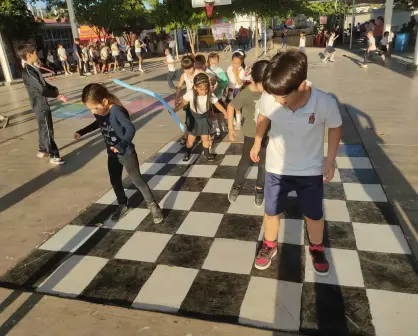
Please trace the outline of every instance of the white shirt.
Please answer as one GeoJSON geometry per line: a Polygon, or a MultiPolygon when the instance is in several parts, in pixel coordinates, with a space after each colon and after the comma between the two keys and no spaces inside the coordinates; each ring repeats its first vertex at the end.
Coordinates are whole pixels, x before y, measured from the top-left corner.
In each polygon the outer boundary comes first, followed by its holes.
{"type": "Polygon", "coordinates": [[[330,36],[329,41],[328,39],[328,44],[326,45],[330,46],[334,46],[333,45],[335,38],[335,37],[330,36]]]}
{"type": "Polygon", "coordinates": [[[166,58],[167,63],[168,67],[168,71],[172,72],[176,70],[175,68],[174,57],[173,59],[172,55],[167,55],[166,58]]]}
{"type": "Polygon", "coordinates": [[[275,174],[297,176],[315,176],[323,174],[324,149],[324,141],[325,125],[329,128],[336,128],[342,125],[342,121],[336,101],[333,97],[313,87],[312,86],[310,98],[305,106],[293,112],[289,109],[284,107],[275,100],[274,96],[264,93],[260,99],[259,104],[259,113],[271,120],[270,138],[267,150],[266,165],[266,171],[275,174]]]}
{"type": "Polygon", "coordinates": [[[173,49],[173,52],[175,50],[176,46],[176,41],[175,40],[171,40],[169,43],[169,47],[173,49]]]}
{"type": "Polygon", "coordinates": [[[299,47],[305,47],[306,45],[306,37],[301,37],[300,40],[299,47]]]}
{"type": "Polygon", "coordinates": [[[369,36],[368,43],[368,47],[369,51],[373,51],[376,50],[376,46],[375,39],[372,35],[370,38],[369,36]]]}
{"type": "Polygon", "coordinates": [[[50,63],[54,63],[54,58],[52,54],[48,54],[47,59],[50,63]]]}
{"type": "Polygon", "coordinates": [[[111,50],[112,56],[119,56],[119,49],[117,45],[113,44],[112,43],[111,50]]]}
{"type": "Polygon", "coordinates": [[[382,41],[380,42],[382,46],[387,46],[388,42],[388,37],[384,37],[380,40],[382,41]]]}
{"type": "MultiPolygon", "coordinates": [[[[229,81],[229,88],[234,89],[238,89],[242,87],[242,83],[241,85],[237,83],[235,76],[233,72],[233,67],[231,66],[229,66],[227,70],[227,74],[229,81]]],[[[245,79],[245,70],[241,67],[240,66],[239,73],[239,77],[243,82],[245,79]]]]}
{"type": "Polygon", "coordinates": [[[127,48],[126,51],[127,61],[133,61],[133,58],[131,52],[131,48],[127,48]]]}
{"type": "Polygon", "coordinates": [[[57,53],[59,57],[60,61],[63,61],[67,59],[67,54],[66,50],[62,47],[60,48],[58,48],[57,53]]]}
{"type": "Polygon", "coordinates": [[[194,82],[193,84],[194,78],[199,72],[200,71],[196,70],[195,71],[191,78],[185,73],[184,74],[184,80],[186,85],[186,89],[187,91],[191,91],[193,90],[194,82]]]}
{"type": "MultiPolygon", "coordinates": [[[[190,103],[190,109],[194,112],[198,114],[203,114],[207,112],[208,112],[207,107],[207,96],[197,96],[197,112],[195,109],[194,96],[194,92],[192,91],[187,91],[185,95],[182,98],[190,103]]],[[[214,94],[211,94],[210,98],[212,104],[217,104],[218,100],[214,94]]]]}
{"type": "Polygon", "coordinates": [[[135,42],[135,52],[138,53],[142,52],[141,45],[144,43],[139,39],[138,38],[135,42]]]}

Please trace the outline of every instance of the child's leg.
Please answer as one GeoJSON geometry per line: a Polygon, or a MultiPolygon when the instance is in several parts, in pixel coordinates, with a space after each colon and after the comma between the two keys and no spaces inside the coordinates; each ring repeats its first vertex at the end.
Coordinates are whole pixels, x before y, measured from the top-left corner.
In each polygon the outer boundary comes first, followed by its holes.
{"type": "Polygon", "coordinates": [[[108,170],[111,184],[116,196],[119,205],[127,205],[128,200],[126,196],[122,182],[123,165],[121,164],[116,156],[112,156],[108,155],[108,170]]]}
{"type": "Polygon", "coordinates": [[[265,182],[265,173],[266,173],[265,169],[266,157],[266,153],[268,142],[268,138],[264,138],[262,142],[261,149],[259,154],[260,160],[258,164],[258,172],[257,176],[256,189],[259,189],[264,190],[265,182]]]}
{"type": "Polygon", "coordinates": [[[334,58],[335,54],[335,50],[332,54],[331,52],[330,61],[333,62],[336,60],[334,58]]]}
{"type": "Polygon", "coordinates": [[[238,165],[237,171],[234,183],[234,186],[238,187],[242,187],[244,183],[245,179],[245,175],[251,163],[250,152],[254,144],[254,138],[248,137],[244,137],[243,153],[242,154],[240,161],[238,165]]]}
{"type": "Polygon", "coordinates": [[[171,89],[175,89],[175,84],[174,86],[173,80],[175,80],[176,76],[176,72],[174,71],[169,71],[167,76],[168,84],[170,88],[171,89]]]}

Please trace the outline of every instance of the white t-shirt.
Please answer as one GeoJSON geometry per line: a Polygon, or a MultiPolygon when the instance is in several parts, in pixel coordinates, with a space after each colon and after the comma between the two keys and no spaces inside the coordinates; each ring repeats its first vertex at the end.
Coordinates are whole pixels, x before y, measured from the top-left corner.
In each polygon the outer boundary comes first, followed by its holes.
{"type": "Polygon", "coordinates": [[[370,38],[369,36],[368,43],[368,47],[369,51],[373,51],[376,50],[376,44],[375,39],[372,35],[370,38]]]}
{"type": "Polygon", "coordinates": [[[306,45],[306,37],[301,37],[300,40],[299,47],[305,47],[306,45]]]}
{"type": "Polygon", "coordinates": [[[333,46],[335,38],[335,37],[330,36],[328,42],[327,46],[328,45],[329,46],[333,46]]]}
{"type": "Polygon", "coordinates": [[[384,37],[380,40],[382,41],[380,42],[382,46],[387,46],[388,44],[388,37],[384,37]]]}
{"type": "MultiPolygon", "coordinates": [[[[207,96],[198,96],[197,99],[197,112],[195,109],[194,96],[194,92],[192,91],[187,91],[185,95],[182,98],[190,103],[190,109],[194,112],[198,114],[203,114],[207,112],[208,112],[207,107],[207,96]]],[[[211,94],[210,98],[212,104],[216,104],[218,102],[218,98],[213,94],[211,94]]]]}
{"type": "Polygon", "coordinates": [[[111,50],[112,56],[119,56],[119,49],[117,45],[113,44],[111,46],[111,50]]]}
{"type": "Polygon", "coordinates": [[[260,99],[259,104],[259,113],[271,120],[271,126],[267,151],[266,164],[266,171],[275,174],[297,176],[315,176],[323,174],[324,149],[324,140],[325,126],[329,128],[336,128],[342,125],[342,121],[336,100],[328,94],[313,87],[311,89],[311,97],[305,106],[293,112],[289,109],[284,107],[275,100],[274,96],[264,93],[260,99]]]}
{"type": "Polygon", "coordinates": [[[131,51],[131,47],[130,47],[126,49],[126,54],[128,63],[130,61],[133,61],[133,59],[131,51]]]}
{"type": "Polygon", "coordinates": [[[61,61],[63,61],[67,59],[67,53],[65,49],[66,48],[60,47],[62,48],[58,48],[57,53],[60,60],[61,61]]]}
{"type": "Polygon", "coordinates": [[[107,60],[109,55],[109,50],[107,46],[106,46],[102,47],[102,48],[100,52],[100,55],[102,60],[107,60]]]}
{"type": "Polygon", "coordinates": [[[193,84],[194,78],[200,71],[196,69],[191,78],[185,73],[184,74],[184,80],[186,85],[186,89],[187,91],[191,91],[193,90],[194,82],[193,84]]]}
{"type": "MultiPolygon", "coordinates": [[[[229,66],[227,70],[227,74],[229,81],[229,88],[234,89],[238,89],[242,87],[242,83],[241,85],[237,83],[235,76],[233,72],[233,67],[231,66],[233,65],[229,66]]],[[[241,67],[240,66],[239,73],[239,77],[243,82],[245,79],[245,70],[241,67]]]]}
{"type": "Polygon", "coordinates": [[[172,72],[176,70],[175,68],[174,57],[173,59],[172,55],[168,55],[167,54],[166,59],[168,66],[168,71],[172,72]]]}
{"type": "Polygon", "coordinates": [[[140,46],[144,43],[139,39],[138,38],[135,42],[135,52],[138,53],[142,52],[142,47],[140,46]]]}

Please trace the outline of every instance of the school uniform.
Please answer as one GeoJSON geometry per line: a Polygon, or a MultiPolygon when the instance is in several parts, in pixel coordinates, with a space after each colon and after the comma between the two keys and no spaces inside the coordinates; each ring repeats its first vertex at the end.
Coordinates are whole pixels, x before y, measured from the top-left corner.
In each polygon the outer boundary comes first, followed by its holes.
{"type": "Polygon", "coordinates": [[[259,113],[271,120],[271,127],[269,135],[266,158],[265,203],[265,213],[270,216],[275,216],[284,212],[286,200],[290,191],[296,191],[299,202],[303,215],[313,220],[320,220],[323,216],[322,204],[323,200],[323,181],[324,141],[325,127],[332,128],[338,128],[343,124],[336,101],[329,95],[311,86],[311,95],[305,106],[294,112],[278,103],[272,95],[264,93],[259,102],[259,113]]]}
{"type": "Polygon", "coordinates": [[[194,91],[188,91],[183,97],[184,100],[189,102],[190,117],[188,121],[188,125],[189,133],[194,136],[210,135],[212,127],[212,122],[210,116],[210,109],[211,105],[216,104],[218,100],[214,94],[210,94],[209,99],[210,99],[209,110],[207,105],[208,96],[197,96],[197,102],[195,103],[194,91]]]}
{"type": "MultiPolygon", "coordinates": [[[[234,74],[233,72],[233,68],[234,67],[230,66],[227,69],[227,75],[229,80],[228,91],[228,100],[232,100],[238,93],[240,90],[242,86],[242,84],[238,84],[234,74]]],[[[239,77],[243,83],[245,80],[245,71],[243,67],[240,67],[239,72],[239,77]]]]}
{"type": "Polygon", "coordinates": [[[54,134],[52,117],[50,107],[47,98],[55,98],[60,94],[57,88],[47,83],[40,72],[36,67],[26,63],[24,65],[22,72],[22,80],[27,90],[31,105],[33,111],[38,125],[39,151],[40,152],[49,154],[51,158],[59,158],[60,156],[57,145],[54,140],[54,134]]]}
{"type": "Polygon", "coordinates": [[[170,53],[169,55],[166,55],[166,60],[168,68],[168,72],[167,76],[168,84],[170,88],[171,89],[175,89],[175,86],[173,82],[176,78],[176,73],[175,62],[173,57],[170,53]]]}

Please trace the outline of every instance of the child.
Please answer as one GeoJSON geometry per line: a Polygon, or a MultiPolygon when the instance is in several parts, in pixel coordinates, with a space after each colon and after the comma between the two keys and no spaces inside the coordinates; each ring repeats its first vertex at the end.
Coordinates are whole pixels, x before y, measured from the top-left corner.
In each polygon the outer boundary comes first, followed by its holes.
{"type": "Polygon", "coordinates": [[[193,91],[187,91],[183,98],[183,102],[174,110],[177,111],[190,104],[190,119],[188,124],[189,130],[186,145],[187,149],[183,161],[188,162],[190,159],[191,153],[194,142],[197,136],[201,136],[204,149],[204,154],[208,161],[214,161],[214,155],[209,153],[209,149],[211,144],[210,137],[210,133],[212,125],[211,120],[210,113],[213,105],[223,113],[227,113],[223,107],[218,101],[215,95],[212,94],[210,90],[210,83],[208,75],[204,73],[199,73],[193,78],[193,91]]]}
{"type": "MultiPolygon", "coordinates": [[[[254,144],[254,139],[256,132],[256,125],[258,114],[258,109],[257,104],[263,91],[262,81],[264,72],[270,62],[263,60],[253,64],[251,72],[251,83],[244,88],[238,94],[230,103],[227,110],[229,129],[229,135],[230,141],[235,141],[236,135],[233,126],[234,110],[240,110],[243,116],[244,121],[242,130],[244,134],[244,146],[242,155],[238,167],[234,183],[228,197],[231,204],[234,203],[239,195],[245,180],[245,175],[248,169],[251,164],[250,151],[254,144]]],[[[262,205],[264,198],[265,159],[266,149],[268,138],[264,137],[260,154],[260,161],[258,167],[258,173],[255,191],[255,203],[258,208],[262,205]]]]}
{"type": "Polygon", "coordinates": [[[134,68],[133,62],[133,58],[132,51],[133,47],[129,45],[126,50],[126,52],[127,60],[130,66],[130,71],[133,72],[134,68]]]}
{"type": "Polygon", "coordinates": [[[306,43],[306,34],[305,32],[301,32],[300,34],[300,38],[299,47],[301,52],[306,53],[305,49],[306,43]]]}
{"type": "Polygon", "coordinates": [[[101,72],[102,74],[106,72],[104,71],[107,71],[109,54],[109,48],[104,41],[101,45],[100,55],[102,66],[101,72]]]}
{"type": "MultiPolygon", "coordinates": [[[[240,50],[233,53],[232,58],[232,65],[228,67],[227,72],[228,77],[229,81],[229,85],[227,101],[231,101],[239,92],[244,82],[245,78],[245,53],[240,50]]],[[[239,111],[236,111],[236,121],[235,126],[238,131],[241,127],[241,115],[239,111]]]]}
{"type": "Polygon", "coordinates": [[[89,50],[89,49],[85,44],[82,49],[82,58],[84,66],[84,70],[86,75],[91,75],[90,68],[89,50]]]}
{"type": "Polygon", "coordinates": [[[65,70],[65,75],[69,75],[73,73],[71,73],[68,61],[68,56],[66,51],[65,48],[63,48],[62,44],[59,44],[58,47],[57,53],[62,65],[64,72],[65,70]]]}
{"type": "MultiPolygon", "coordinates": [[[[114,67],[114,72],[117,72],[119,69],[119,59],[120,53],[119,46],[117,40],[114,40],[111,46],[111,50],[112,60],[114,67]]],[[[110,64],[109,67],[109,72],[111,72],[111,65],[113,64],[110,64]]]]}
{"type": "Polygon", "coordinates": [[[385,34],[384,35],[381,41],[381,50],[382,54],[381,56],[384,61],[386,56],[387,58],[388,54],[389,38],[389,32],[387,31],[383,33],[385,34]]]}
{"type": "Polygon", "coordinates": [[[96,119],[93,123],[75,133],[73,138],[77,141],[84,135],[100,128],[107,148],[108,158],[108,169],[111,183],[119,204],[111,219],[116,221],[123,217],[128,211],[128,202],[122,182],[122,174],[123,168],[125,168],[131,181],[139,190],[142,194],[153,217],[155,225],[163,221],[163,214],[154,197],[147,183],[143,179],[139,167],[139,163],[135,147],[132,141],[135,134],[135,128],[130,119],[128,111],[124,108],[120,101],[103,86],[100,84],[93,83],[88,85],[83,89],[82,96],[82,101],[85,105],[94,115],[96,119]]]}
{"type": "Polygon", "coordinates": [[[167,77],[168,83],[170,89],[176,89],[176,88],[173,82],[176,78],[176,72],[175,63],[174,59],[172,55],[172,49],[171,47],[167,47],[165,50],[166,59],[165,62],[167,64],[168,68],[168,73],[167,77]]]}
{"type": "Polygon", "coordinates": [[[377,49],[375,39],[373,35],[373,30],[369,30],[367,33],[367,42],[368,46],[365,52],[364,57],[364,62],[361,66],[362,68],[366,68],[368,67],[367,63],[373,59],[377,49]]]}
{"type": "Polygon", "coordinates": [[[37,157],[40,158],[50,157],[50,162],[59,165],[66,163],[60,157],[59,151],[54,139],[53,122],[50,107],[47,98],[57,98],[65,103],[67,100],[66,96],[60,95],[57,88],[46,83],[38,68],[33,65],[38,62],[36,48],[31,45],[25,45],[18,48],[18,53],[24,64],[22,72],[22,78],[28,93],[32,108],[38,124],[39,146],[37,157]]]}
{"type": "Polygon", "coordinates": [[[323,244],[324,223],[323,214],[323,183],[328,183],[333,179],[335,171],[335,160],[342,133],[342,121],[336,101],[333,97],[307,84],[308,61],[306,55],[299,51],[288,51],[274,56],[264,73],[263,80],[263,87],[266,92],[262,96],[259,103],[260,113],[258,119],[255,140],[250,155],[253,162],[260,162],[259,154],[262,146],[262,141],[270,124],[271,126],[269,143],[267,148],[265,193],[264,236],[263,244],[255,259],[255,267],[263,271],[271,265],[271,260],[277,253],[277,240],[281,214],[286,210],[284,206],[290,191],[296,191],[301,210],[307,223],[309,249],[315,272],[320,276],[328,275],[329,267],[323,244]],[[324,145],[325,127],[328,127],[328,151],[324,162],[324,145]]]}
{"type": "Polygon", "coordinates": [[[135,51],[136,55],[138,58],[138,69],[139,71],[144,72],[143,68],[143,64],[142,49],[146,47],[146,44],[138,37],[135,41],[135,51]]]}
{"type": "Polygon", "coordinates": [[[334,56],[335,54],[335,49],[333,46],[333,45],[335,41],[338,37],[338,35],[336,35],[334,31],[330,34],[327,45],[325,52],[324,51],[325,56],[324,60],[321,62],[325,63],[328,61],[328,57],[331,62],[335,62],[334,56]]]}
{"type": "Polygon", "coordinates": [[[206,71],[206,59],[204,55],[203,55],[200,54],[195,57],[195,67],[196,69],[201,71],[204,72],[206,71]]]}
{"type": "MultiPolygon", "coordinates": [[[[47,53],[47,66],[53,70],[55,76],[58,75],[57,70],[57,68],[55,64],[55,60],[53,54],[52,55],[52,50],[48,50],[47,53]]],[[[55,80],[55,77],[54,78],[55,80]]]]}

